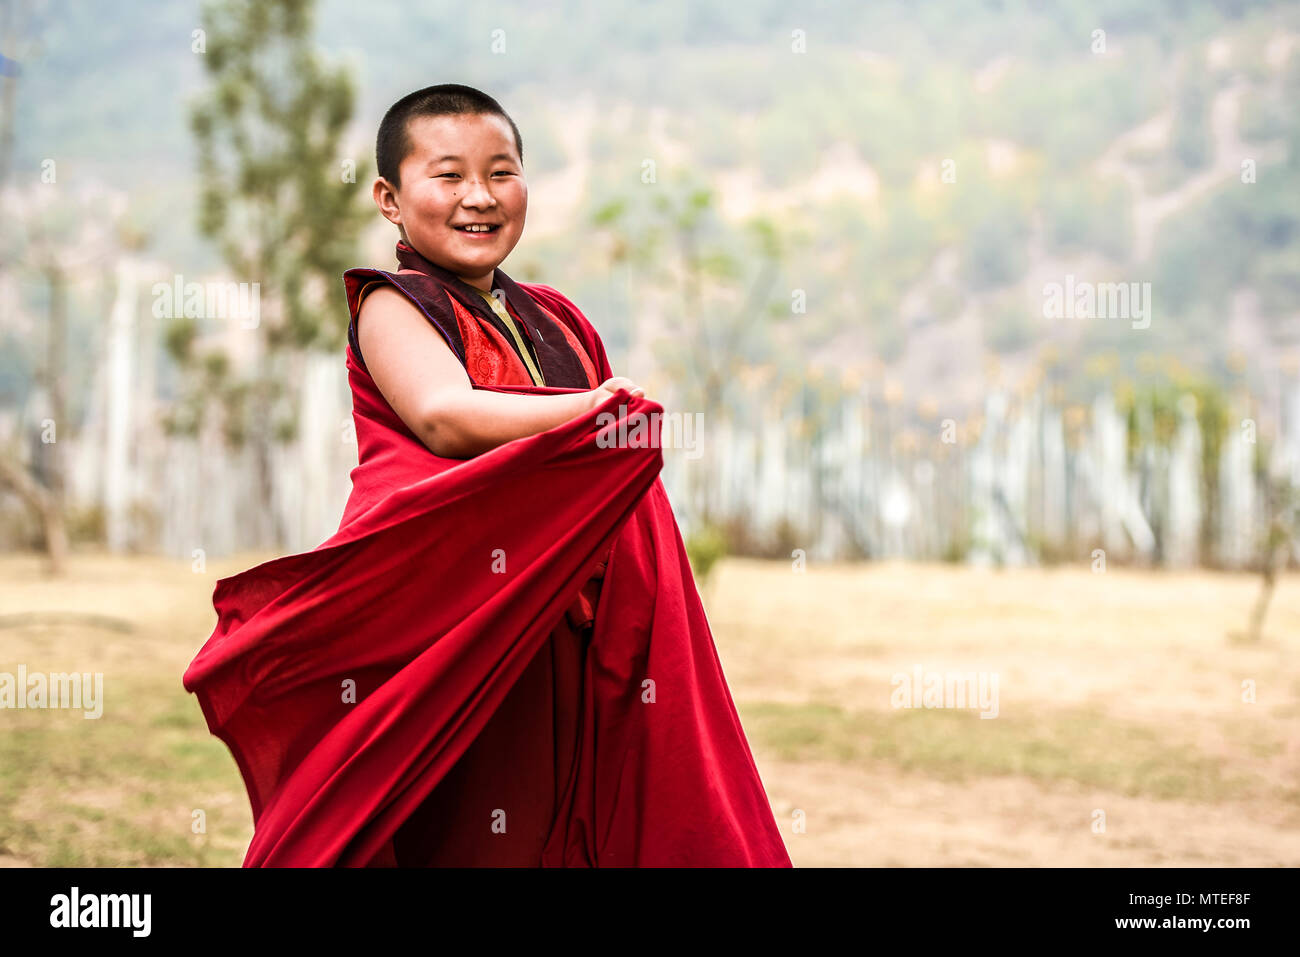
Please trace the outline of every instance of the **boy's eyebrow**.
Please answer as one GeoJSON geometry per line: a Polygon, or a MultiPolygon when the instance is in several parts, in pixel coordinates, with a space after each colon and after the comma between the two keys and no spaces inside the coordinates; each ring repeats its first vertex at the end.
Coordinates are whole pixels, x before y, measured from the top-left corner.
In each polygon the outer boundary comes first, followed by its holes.
{"type": "MultiPolygon", "coordinates": [[[[429,165],[433,165],[440,162],[449,161],[461,161],[463,157],[456,155],[446,155],[429,160],[429,165]]],[[[509,160],[513,160],[513,155],[505,153],[498,153],[489,158],[492,162],[500,159],[509,160]]]]}

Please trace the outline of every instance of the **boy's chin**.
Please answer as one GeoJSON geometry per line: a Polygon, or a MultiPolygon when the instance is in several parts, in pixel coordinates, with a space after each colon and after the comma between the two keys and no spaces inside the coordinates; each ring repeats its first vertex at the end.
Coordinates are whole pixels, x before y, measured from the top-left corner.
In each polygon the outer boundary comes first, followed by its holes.
{"type": "Polygon", "coordinates": [[[503,246],[494,249],[472,250],[466,250],[459,245],[451,248],[443,247],[441,253],[446,260],[456,262],[467,270],[474,270],[480,272],[485,272],[495,268],[506,258],[510,250],[503,246]]]}
{"type": "Polygon", "coordinates": [[[468,256],[449,254],[445,256],[445,260],[454,264],[450,267],[459,272],[486,272],[496,268],[505,259],[498,254],[479,256],[468,256]]]}
{"type": "Polygon", "coordinates": [[[494,270],[504,260],[498,256],[470,257],[461,256],[445,250],[441,251],[433,250],[434,256],[422,253],[427,259],[443,268],[462,276],[469,275],[477,276],[486,274],[494,270]]]}
{"type": "Polygon", "coordinates": [[[433,243],[417,241],[413,242],[408,238],[403,241],[431,262],[444,268],[460,273],[469,271],[482,273],[495,268],[505,258],[496,250],[482,250],[481,254],[475,255],[473,250],[468,251],[454,242],[433,243]]]}

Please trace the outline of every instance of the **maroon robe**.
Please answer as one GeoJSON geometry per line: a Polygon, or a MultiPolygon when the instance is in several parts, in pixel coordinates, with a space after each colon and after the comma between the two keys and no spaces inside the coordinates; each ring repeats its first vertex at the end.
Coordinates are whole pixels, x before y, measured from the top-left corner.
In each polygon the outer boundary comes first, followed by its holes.
{"type": "MultiPolygon", "coordinates": [[[[434,456],[400,420],[366,373],[352,325],[347,356],[359,450],[353,490],[337,533],[312,551],[276,559],[216,583],[217,628],[184,675],[213,732],[231,748],[247,787],[256,827],[245,866],[521,865],[566,866],[791,866],[721,669],[670,504],[658,476],[663,460],[656,441],[641,447],[603,447],[596,441],[663,407],[622,390],[590,413],[465,461],[434,456]]],[[[598,335],[573,304],[548,286],[514,284],[498,269],[495,278],[548,386],[509,384],[524,366],[495,314],[468,287],[402,245],[398,254],[408,271],[348,270],[346,284],[354,320],[364,285],[390,281],[415,302],[465,365],[475,388],[537,395],[587,389],[613,375],[598,335]],[[475,377],[483,357],[496,364],[489,383],[475,377]]]]}

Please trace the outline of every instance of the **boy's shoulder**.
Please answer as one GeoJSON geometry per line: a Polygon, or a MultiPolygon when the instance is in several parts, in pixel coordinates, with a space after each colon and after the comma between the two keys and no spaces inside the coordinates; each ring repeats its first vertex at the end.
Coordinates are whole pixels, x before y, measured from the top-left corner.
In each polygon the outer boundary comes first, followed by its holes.
{"type": "Polygon", "coordinates": [[[552,311],[560,314],[571,325],[590,325],[589,321],[571,300],[553,287],[543,283],[523,282],[516,282],[519,287],[552,311]]]}
{"type": "Polygon", "coordinates": [[[574,333],[598,368],[603,369],[607,366],[604,347],[599,333],[577,306],[564,295],[552,287],[543,283],[517,282],[518,286],[543,306],[549,310],[574,333]]]}
{"type": "Polygon", "coordinates": [[[571,307],[576,309],[568,298],[553,287],[547,284],[534,282],[526,282],[520,281],[515,283],[532,295],[536,295],[540,293],[543,297],[554,298],[567,304],[571,307]]]}

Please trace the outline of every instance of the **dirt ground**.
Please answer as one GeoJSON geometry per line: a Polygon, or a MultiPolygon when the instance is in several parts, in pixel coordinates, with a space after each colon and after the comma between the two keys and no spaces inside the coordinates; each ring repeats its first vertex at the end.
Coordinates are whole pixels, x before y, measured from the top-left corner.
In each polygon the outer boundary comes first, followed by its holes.
{"type": "Polygon", "coordinates": [[[981,570],[945,565],[879,564],[814,568],[801,575],[782,563],[731,560],[705,589],[715,637],[795,866],[1242,866],[1297,865],[1300,853],[1300,575],[1279,582],[1259,645],[1229,640],[1242,629],[1260,584],[1252,575],[1079,569],[981,570]],[[890,707],[895,675],[912,675],[919,664],[925,673],[998,674],[998,717],[980,720],[977,711],[901,710],[890,707]],[[803,811],[803,832],[793,832],[795,809],[803,811]],[[1243,700],[1243,682],[1253,682],[1254,701],[1243,700]]]}
{"type": "MultiPolygon", "coordinates": [[[[1069,569],[981,570],[945,565],[874,564],[809,566],[801,573],[782,563],[728,558],[703,589],[706,606],[729,684],[795,866],[1300,865],[1300,574],[1281,578],[1260,644],[1235,642],[1258,591],[1259,578],[1245,574],[1069,569]],[[935,701],[952,707],[895,707],[899,690],[918,675],[996,678],[996,718],[982,718],[974,702],[935,701]]],[[[0,711],[0,865],[239,865],[251,831],[247,799],[225,746],[208,735],[196,702],[180,687],[180,675],[216,621],[210,602],[214,581],[272,556],[248,555],[207,565],[81,553],[63,581],[44,579],[37,556],[0,555],[0,671],[97,671],[105,674],[104,718],[54,711],[0,711]]]]}

